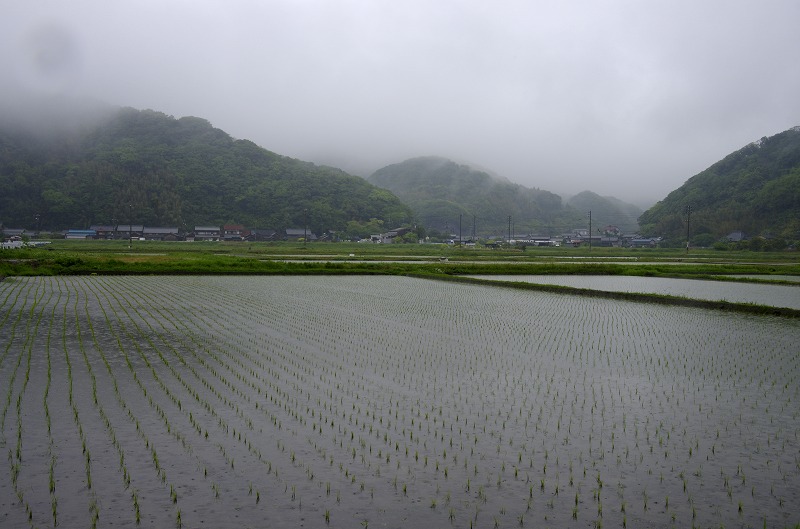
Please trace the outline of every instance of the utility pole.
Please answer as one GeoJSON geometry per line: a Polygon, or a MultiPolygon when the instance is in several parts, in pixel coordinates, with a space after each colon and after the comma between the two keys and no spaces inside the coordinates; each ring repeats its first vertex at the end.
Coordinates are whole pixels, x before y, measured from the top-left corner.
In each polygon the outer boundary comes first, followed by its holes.
{"type": "Polygon", "coordinates": [[[687,217],[687,231],[686,250],[687,254],[689,253],[690,239],[690,222],[691,206],[687,205],[686,209],[687,217]]]}
{"type": "Polygon", "coordinates": [[[511,241],[511,225],[512,217],[510,214],[508,217],[508,243],[510,247],[511,241]]]}
{"type": "Polygon", "coordinates": [[[463,214],[460,214],[459,217],[459,246],[463,245],[462,244],[462,218],[463,214]]]}
{"type": "Polygon", "coordinates": [[[304,209],[304,247],[308,246],[307,245],[307,238],[308,238],[307,234],[308,230],[307,221],[307,209],[304,209]]]}
{"type": "Polygon", "coordinates": [[[472,238],[472,242],[475,243],[476,243],[476,217],[477,216],[473,215],[473,221],[472,238]]]}
{"type": "Polygon", "coordinates": [[[129,250],[133,249],[132,248],[132,204],[129,204],[129,250]]]}
{"type": "Polygon", "coordinates": [[[592,245],[592,213],[590,209],[588,213],[589,227],[589,250],[591,253],[592,245]]]}

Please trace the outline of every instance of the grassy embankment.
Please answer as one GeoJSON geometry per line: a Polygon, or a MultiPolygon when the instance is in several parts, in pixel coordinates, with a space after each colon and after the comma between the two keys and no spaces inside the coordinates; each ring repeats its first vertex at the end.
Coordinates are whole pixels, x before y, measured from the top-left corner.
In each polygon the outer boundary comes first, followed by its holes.
{"type": "MultiPolygon", "coordinates": [[[[482,281],[459,277],[464,274],[568,274],[666,277],[736,281],[760,281],[752,279],[724,277],[733,274],[800,275],[800,261],[796,253],[721,252],[709,250],[668,250],[602,248],[539,248],[500,250],[455,247],[444,245],[383,245],[328,243],[187,243],[134,241],[130,247],[128,241],[54,241],[50,245],[38,248],[0,251],[0,276],[100,274],[151,274],[254,275],[301,274],[391,274],[475,282],[482,281]]],[[[737,303],[711,302],[660,295],[609,292],[508,281],[497,282],[491,285],[641,301],[697,306],[800,317],[797,311],[737,303]]]]}

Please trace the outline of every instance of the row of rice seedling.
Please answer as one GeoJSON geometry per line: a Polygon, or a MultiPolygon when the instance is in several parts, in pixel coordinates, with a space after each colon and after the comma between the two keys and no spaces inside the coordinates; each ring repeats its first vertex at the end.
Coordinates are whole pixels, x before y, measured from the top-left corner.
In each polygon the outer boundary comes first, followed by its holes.
{"type": "MultiPolygon", "coordinates": [[[[658,403],[655,399],[657,398],[652,395],[650,399],[647,403],[647,407],[658,405],[658,403]]],[[[659,365],[657,361],[649,360],[649,359],[645,361],[650,364],[654,371],[659,368],[657,366],[659,365]]],[[[657,376],[661,376],[657,373],[654,372],[649,375],[649,380],[655,380],[657,376]]],[[[653,349],[655,349],[659,346],[658,342],[653,342],[652,345],[653,349]]],[[[613,392],[609,392],[609,396],[613,396],[613,392]]],[[[646,404],[642,404],[643,409],[646,404]]],[[[669,398],[669,395],[666,396],[669,398]]]]}
{"type": "Polygon", "coordinates": [[[52,310],[50,314],[47,329],[45,349],[46,361],[46,382],[42,400],[45,417],[47,432],[47,458],[49,459],[48,476],[48,487],[50,498],[52,521],[53,526],[58,526],[58,499],[56,493],[56,488],[55,469],[57,461],[57,454],[54,436],[52,430],[52,417],[50,411],[50,391],[53,379],[52,360],[53,353],[52,349],[53,333],[57,319],[57,311],[62,295],[61,289],[59,288],[56,300],[52,305],[52,310]]]}
{"type": "MultiPolygon", "coordinates": [[[[92,347],[76,346],[87,391],[78,402],[80,424],[94,424],[86,442],[92,453],[107,442],[134,475],[133,502],[146,520],[157,507],[174,499],[173,522],[190,525],[236,513],[241,521],[268,520],[271,525],[371,523],[471,526],[566,525],[707,525],[715,522],[784,524],[791,520],[791,502],[797,500],[797,359],[786,352],[798,335],[794,322],[399,278],[94,278],[66,278],[64,290],[82,296],[81,327],[90,330],[92,347]],[[150,483],[132,461],[151,445],[159,460],[147,463],[169,479],[150,483]],[[208,488],[191,485],[198,477],[208,488]],[[751,430],[763,433],[754,442],[751,430]]],[[[6,318],[0,331],[7,335],[30,314],[24,311],[6,318]]],[[[13,371],[0,364],[1,373],[10,380],[13,371]]],[[[102,521],[114,515],[103,509],[102,521]]]]}
{"type": "MultiPolygon", "coordinates": [[[[85,493],[89,511],[90,526],[97,524],[100,514],[96,492],[98,476],[102,481],[103,475],[94,472],[98,458],[103,466],[103,447],[102,428],[96,428],[91,402],[105,421],[113,440],[114,434],[97,394],[97,385],[90,361],[85,349],[80,319],[82,310],[79,293],[76,289],[68,289],[60,308],[56,302],[49,311],[51,319],[47,335],[45,351],[47,365],[43,411],[49,441],[45,454],[27,450],[30,455],[24,459],[28,464],[22,467],[21,477],[41,475],[35,465],[47,462],[47,487],[27,486],[31,490],[49,490],[52,523],[57,524],[59,520],[59,510],[76,511],[75,499],[85,493]],[[51,343],[52,330],[59,314],[63,348],[60,357],[53,358],[51,343]],[[76,461],[81,463],[83,479],[73,473],[76,461]],[[51,388],[56,393],[55,410],[49,403],[53,400],[51,388]],[[66,489],[56,484],[65,481],[72,482],[66,489]],[[83,483],[83,487],[76,487],[76,476],[83,483]],[[55,385],[51,385],[54,371],[57,377],[55,385]],[[86,371],[79,370],[81,363],[86,367],[86,371]],[[65,421],[61,418],[71,418],[71,424],[65,421]],[[60,503],[58,491],[62,491],[60,503]],[[74,427],[74,434],[69,433],[74,427]],[[98,445],[101,449],[93,450],[98,445]]],[[[37,415],[36,411],[29,411],[25,425],[35,440],[42,434],[30,427],[36,425],[37,415]]],[[[32,523],[37,522],[32,510],[28,513],[32,523]]],[[[103,480],[101,486],[105,494],[109,492],[103,480]]],[[[117,442],[121,462],[123,452],[117,442]]],[[[12,470],[16,472],[17,465],[12,465],[12,470]]],[[[52,284],[54,279],[44,279],[52,284]]],[[[40,377],[46,373],[42,369],[40,377]]]]}
{"type": "MultiPolygon", "coordinates": [[[[216,379],[223,384],[223,389],[227,389],[236,399],[226,399],[221,403],[230,409],[240,421],[238,435],[236,425],[232,429],[233,436],[238,440],[240,445],[246,447],[250,454],[270,470],[273,468],[273,461],[265,459],[261,454],[261,450],[251,443],[248,437],[252,435],[255,430],[253,416],[245,413],[245,404],[256,414],[255,420],[262,423],[265,418],[271,423],[281,429],[281,422],[276,415],[257,403],[252,402],[251,398],[228,378],[229,374],[242,388],[260,392],[259,386],[248,380],[240,373],[239,368],[248,369],[249,374],[255,375],[255,371],[251,368],[247,368],[238,357],[232,356],[224,349],[224,345],[210,348],[203,343],[199,343],[195,340],[196,345],[207,355],[207,359],[197,358],[198,362],[216,379]],[[262,416],[259,421],[258,415],[262,416]]],[[[292,466],[298,466],[296,456],[291,452],[292,466]]],[[[292,499],[297,499],[296,486],[291,486],[292,492],[292,499]]],[[[291,487],[281,478],[285,492],[291,487]]],[[[180,337],[173,334],[172,338],[178,342],[182,341],[180,337]]],[[[275,465],[274,475],[278,478],[278,466],[275,465]]],[[[306,470],[306,475],[312,478],[313,472],[306,470]]],[[[182,321],[182,318],[170,318],[170,321],[182,321]]],[[[260,492],[256,488],[256,498],[260,492]]],[[[259,378],[259,384],[264,381],[259,378]]],[[[286,472],[280,474],[285,477],[286,472]]],[[[188,338],[193,339],[190,333],[188,338]]],[[[211,321],[212,327],[215,322],[211,321]]]]}
{"type": "MultiPolygon", "coordinates": [[[[133,446],[123,441],[125,427],[135,426],[138,439],[138,458],[151,461],[158,480],[166,486],[168,482],[166,473],[159,461],[158,452],[145,431],[140,425],[139,420],[132,406],[133,402],[131,392],[121,393],[117,377],[98,339],[98,335],[89,308],[89,299],[98,300],[83,282],[75,283],[84,301],[83,308],[84,324],[87,328],[91,337],[91,351],[93,355],[89,356],[80,331],[80,323],[76,324],[79,336],[78,345],[83,357],[87,373],[91,381],[91,398],[97,413],[96,417],[102,424],[118,458],[117,474],[121,487],[121,492],[130,502],[130,515],[138,525],[142,521],[142,509],[139,501],[140,491],[137,487],[142,481],[139,473],[145,469],[135,464],[132,469],[128,462],[134,458],[133,446]],[[101,394],[98,390],[98,377],[102,377],[100,387],[104,389],[101,394]],[[123,411],[128,420],[126,425],[123,417],[118,417],[123,411]],[[109,403],[111,412],[106,412],[105,402],[109,403]],[[108,393],[108,389],[113,389],[113,394],[108,393]],[[97,367],[96,374],[93,365],[97,367]]],[[[169,483],[172,503],[176,503],[177,499],[173,485],[169,483]]],[[[104,318],[97,324],[108,323],[108,315],[100,305],[104,318]]],[[[126,356],[125,348],[120,347],[121,355],[126,356]]],[[[108,327],[112,335],[117,332],[108,327]]],[[[124,324],[120,324],[120,328],[124,330],[124,324]]],[[[121,340],[117,339],[118,346],[121,340]]]]}
{"type": "MultiPolygon", "coordinates": [[[[144,459],[150,463],[161,486],[148,486],[148,493],[159,496],[162,502],[170,504],[176,520],[180,519],[182,524],[185,517],[180,500],[185,483],[178,483],[168,476],[168,468],[173,468],[179,473],[184,471],[178,461],[186,461],[195,472],[204,469],[203,478],[208,478],[208,467],[196,455],[187,431],[176,423],[176,418],[170,407],[182,408],[181,399],[174,393],[180,390],[180,386],[169,387],[162,379],[163,375],[148,356],[152,345],[146,338],[142,338],[142,330],[135,321],[131,320],[125,306],[119,303],[118,294],[100,289],[93,283],[89,285],[99,300],[103,302],[102,310],[106,317],[109,330],[115,337],[119,354],[124,358],[125,371],[115,375],[108,363],[108,372],[112,377],[125,376],[128,380],[127,384],[128,390],[122,396],[117,392],[120,408],[125,411],[144,445],[144,459]],[[140,420],[135,413],[148,409],[148,414],[140,420]],[[171,455],[166,459],[159,456],[165,451],[171,455]],[[129,354],[129,347],[136,355],[129,354]],[[133,405],[137,401],[141,402],[140,406],[133,405]],[[135,390],[135,395],[131,395],[131,390],[135,390]]],[[[205,491],[211,497],[216,497],[215,486],[212,482],[205,491]]],[[[137,504],[136,509],[138,519],[140,509],[137,504]]],[[[152,510],[147,516],[155,516],[152,510]]],[[[137,490],[144,491],[144,485],[137,490]]]]}
{"type": "MultiPolygon", "coordinates": [[[[652,366],[656,366],[657,364],[658,363],[652,360],[648,360],[652,366]]],[[[650,406],[654,405],[653,399],[651,398],[650,403],[649,401],[648,406],[650,406]]],[[[648,377],[651,379],[655,379],[655,377],[651,375],[648,377]]],[[[657,343],[653,343],[653,345],[657,345],[657,343]]],[[[609,392],[610,393],[613,395],[613,393],[609,392]]],[[[642,406],[644,407],[644,403],[642,406]]],[[[737,342],[738,344],[738,339],[737,342]]],[[[602,441],[602,436],[601,439],[602,441]]]]}
{"type": "Polygon", "coordinates": [[[38,402],[30,397],[26,398],[32,377],[36,380],[38,372],[32,370],[33,360],[33,349],[44,314],[44,308],[48,299],[54,295],[38,285],[29,294],[30,308],[26,310],[27,320],[23,331],[24,337],[18,345],[16,362],[13,362],[13,372],[8,382],[7,397],[3,408],[1,424],[2,432],[2,443],[7,446],[7,457],[10,468],[12,486],[20,504],[24,505],[26,516],[29,524],[33,524],[36,500],[27,493],[29,488],[25,473],[27,463],[43,449],[42,437],[31,434],[26,423],[23,429],[23,419],[31,407],[38,406],[38,402]],[[13,418],[7,416],[13,399],[14,405],[13,418]],[[13,445],[10,438],[13,434],[14,440],[13,445]]]}
{"type": "MultiPolygon", "coordinates": [[[[186,345],[181,337],[172,333],[167,327],[162,327],[161,331],[157,331],[150,323],[146,323],[150,329],[159,335],[165,347],[187,371],[207,389],[216,401],[213,406],[204,401],[199,400],[197,391],[192,388],[190,383],[171,366],[165,352],[159,352],[153,341],[147,340],[160,361],[162,366],[166,368],[165,375],[170,375],[194,397],[198,404],[202,404],[202,411],[216,419],[218,431],[209,436],[209,429],[204,429],[203,434],[206,440],[215,442],[226,462],[230,467],[229,472],[236,474],[235,461],[242,459],[232,456],[236,449],[247,449],[243,456],[248,456],[263,466],[269,473],[272,469],[272,462],[263,457],[259,449],[250,442],[247,430],[253,431],[253,420],[245,417],[234,400],[228,397],[228,392],[235,396],[242,394],[213,364],[218,355],[212,350],[204,350],[211,362],[194,351],[189,351],[189,355],[197,361],[199,365],[194,366],[184,357],[179,349],[186,345]],[[226,407],[235,414],[236,418],[241,419],[240,425],[232,424],[232,417],[224,418],[226,407]],[[219,441],[229,436],[237,442],[231,446],[219,441]],[[223,384],[222,390],[213,383],[214,378],[223,384]],[[176,349],[175,344],[181,346],[176,349]]],[[[202,420],[195,409],[195,415],[188,411],[193,427],[197,429],[199,435],[203,428],[199,425],[202,420]]],[[[217,483],[211,483],[215,496],[219,496],[220,488],[217,483]]],[[[261,489],[255,488],[255,504],[260,501],[261,489]]],[[[191,409],[189,405],[181,405],[179,401],[172,399],[179,409],[191,409]]],[[[142,312],[139,316],[146,316],[151,310],[140,307],[135,309],[142,312]]],[[[253,484],[248,482],[248,496],[252,496],[254,491],[253,484]]],[[[171,318],[159,321],[162,326],[165,321],[176,322],[181,318],[171,318]]],[[[289,486],[283,482],[285,492],[289,491],[289,486]]],[[[279,471],[275,468],[275,478],[279,471]]],[[[203,475],[207,475],[206,467],[203,475]]],[[[245,460],[246,467],[250,467],[245,460]]]]}
{"type": "MultiPolygon", "coordinates": [[[[293,458],[293,462],[296,462],[297,460],[296,456],[293,455],[292,460],[293,458]]],[[[313,473],[309,473],[307,474],[311,474],[313,473]]],[[[352,479],[351,480],[352,482],[352,479]]]]}

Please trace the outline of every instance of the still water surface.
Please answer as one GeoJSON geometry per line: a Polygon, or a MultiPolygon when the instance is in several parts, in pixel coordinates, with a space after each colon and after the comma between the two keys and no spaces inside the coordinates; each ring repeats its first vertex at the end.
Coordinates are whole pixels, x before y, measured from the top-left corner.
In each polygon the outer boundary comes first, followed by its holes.
{"type": "Polygon", "coordinates": [[[619,276],[532,275],[469,275],[475,278],[503,281],[513,281],[565,286],[615,292],[633,292],[672,295],[704,300],[752,303],[762,305],[800,309],[800,288],[794,286],[684,279],[619,276]]]}

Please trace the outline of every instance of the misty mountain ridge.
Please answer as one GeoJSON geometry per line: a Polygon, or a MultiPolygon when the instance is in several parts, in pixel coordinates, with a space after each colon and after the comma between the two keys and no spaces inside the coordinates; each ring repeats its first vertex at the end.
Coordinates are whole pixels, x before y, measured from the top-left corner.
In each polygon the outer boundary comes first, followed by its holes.
{"type": "Polygon", "coordinates": [[[70,120],[71,110],[62,108],[47,118],[49,108],[27,114],[11,111],[6,104],[0,117],[0,221],[6,226],[32,227],[34,215],[40,215],[42,228],[87,227],[92,224],[130,223],[191,229],[195,225],[234,223],[279,230],[306,225],[314,232],[355,230],[368,224],[371,232],[377,219],[389,227],[412,223],[411,211],[392,194],[340,170],[282,156],[262,148],[247,140],[237,140],[200,117],[175,118],[152,110],[98,108],[97,113],[77,121],[70,120]]]}
{"type": "Polygon", "coordinates": [[[73,135],[88,127],[94,127],[99,123],[112,117],[121,108],[100,102],[94,99],[56,94],[46,96],[38,95],[34,96],[22,91],[11,90],[0,99],[0,130],[16,134],[24,134],[37,141],[50,139],[63,142],[66,136],[73,135]]]}
{"type": "Polygon", "coordinates": [[[800,240],[800,127],[796,126],[773,136],[759,139],[732,153],[691,178],[641,215],[639,221],[643,233],[676,239],[685,239],[688,219],[691,237],[703,243],[719,239],[733,232],[743,232],[749,236],[779,237],[789,240],[800,240]]]}
{"type": "Polygon", "coordinates": [[[592,211],[593,232],[610,225],[628,233],[636,231],[638,215],[642,234],[678,239],[686,236],[686,207],[691,207],[691,234],[707,242],[735,231],[800,240],[800,126],[753,142],[694,176],[648,210],[586,190],[565,200],[550,191],[522,186],[480,167],[437,156],[418,157],[383,167],[364,180],[334,167],[317,165],[270,152],[249,141],[235,139],[200,117],[175,118],[159,112],[101,105],[89,100],[66,101],[58,97],[42,100],[22,97],[14,103],[6,99],[0,105],[0,220],[6,226],[33,226],[33,215],[40,215],[42,228],[86,227],[91,224],[136,223],[191,228],[194,224],[237,223],[280,230],[306,223],[312,231],[372,231],[412,223],[469,236],[476,225],[478,235],[556,235],[588,227],[587,212],[592,211]]]}
{"type": "Polygon", "coordinates": [[[587,215],[591,211],[593,224],[593,230],[598,229],[602,233],[605,227],[613,226],[619,229],[622,233],[630,234],[638,232],[638,218],[644,210],[635,205],[627,203],[615,197],[609,196],[601,196],[596,193],[586,190],[565,200],[566,204],[587,215]]]}
{"type": "Polygon", "coordinates": [[[475,163],[467,160],[459,159],[447,158],[451,161],[459,165],[466,166],[475,171],[485,173],[491,177],[492,179],[500,182],[513,184],[513,182],[508,178],[495,172],[493,170],[475,163]]]}
{"type": "Polygon", "coordinates": [[[427,227],[456,234],[460,224],[462,233],[471,234],[474,222],[478,235],[504,235],[509,229],[516,234],[547,235],[557,235],[585,225],[579,213],[572,208],[564,205],[558,195],[545,190],[527,188],[501,177],[494,176],[485,171],[438,156],[424,156],[410,159],[379,169],[369,177],[368,181],[393,193],[412,208],[416,217],[427,227]]]}

